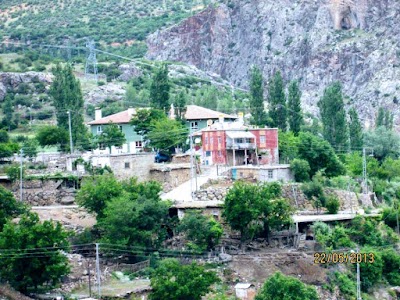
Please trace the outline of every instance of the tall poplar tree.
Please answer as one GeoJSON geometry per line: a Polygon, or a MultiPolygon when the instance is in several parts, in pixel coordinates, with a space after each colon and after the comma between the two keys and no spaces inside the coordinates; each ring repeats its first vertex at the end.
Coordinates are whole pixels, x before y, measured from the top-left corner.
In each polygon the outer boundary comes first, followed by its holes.
{"type": "Polygon", "coordinates": [[[4,116],[3,121],[2,120],[3,125],[7,127],[8,131],[10,131],[14,124],[13,119],[13,114],[14,110],[11,96],[7,94],[5,97],[4,102],[2,107],[4,116]]]}
{"type": "Polygon", "coordinates": [[[84,124],[84,119],[83,115],[84,111],[84,102],[81,90],[80,82],[75,77],[71,66],[67,65],[63,68],[59,63],[53,71],[54,77],[55,77],[50,89],[50,94],[52,97],[56,112],[57,126],[68,131],[69,129],[68,111],[70,112],[71,118],[72,139],[75,144],[82,145],[86,142],[87,135],[87,131],[84,124]]]}
{"type": "Polygon", "coordinates": [[[323,125],[323,135],[326,140],[337,150],[348,150],[348,130],[346,116],[346,112],[344,108],[344,104],[342,92],[342,87],[339,82],[335,82],[326,88],[322,97],[318,103],[318,106],[320,110],[321,118],[323,125]]]}
{"type": "Polygon", "coordinates": [[[169,97],[170,85],[168,77],[168,66],[165,64],[155,72],[153,76],[152,81],[150,88],[150,95],[151,105],[153,108],[160,109],[167,111],[169,108],[169,97]]]}
{"type": "Polygon", "coordinates": [[[303,116],[301,108],[301,91],[299,90],[299,86],[297,81],[291,81],[288,88],[288,108],[289,112],[288,117],[288,122],[290,130],[297,136],[300,131],[301,126],[303,123],[303,116]]]}
{"type": "Polygon", "coordinates": [[[272,126],[277,127],[283,131],[286,131],[287,127],[287,114],[286,99],[284,91],[283,80],[280,71],[277,71],[273,77],[270,82],[268,92],[269,92],[268,97],[268,101],[270,105],[269,117],[272,119],[272,126]]]}
{"type": "Polygon", "coordinates": [[[363,137],[362,128],[357,111],[353,108],[352,107],[349,111],[349,115],[350,121],[349,125],[350,145],[352,150],[360,150],[363,146],[363,137]]]}
{"type": "Polygon", "coordinates": [[[252,117],[252,124],[260,126],[264,126],[266,122],[266,114],[264,110],[264,100],[263,96],[264,92],[263,83],[263,78],[260,69],[256,67],[251,68],[250,89],[250,110],[252,117]]]}

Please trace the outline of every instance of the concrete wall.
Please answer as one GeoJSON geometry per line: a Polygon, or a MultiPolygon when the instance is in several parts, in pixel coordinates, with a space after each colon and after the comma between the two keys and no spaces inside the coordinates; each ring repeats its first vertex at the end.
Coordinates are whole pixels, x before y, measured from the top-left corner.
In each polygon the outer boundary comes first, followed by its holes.
{"type": "Polygon", "coordinates": [[[160,165],[154,164],[150,171],[150,177],[149,179],[158,181],[162,184],[164,192],[169,192],[174,188],[187,181],[190,179],[190,164],[171,165],[173,164],[164,165],[160,165]]]}
{"type": "Polygon", "coordinates": [[[239,166],[232,168],[231,172],[231,176],[235,179],[253,179],[265,182],[281,181],[286,182],[295,180],[290,170],[290,165],[272,165],[270,166],[255,167],[249,166],[239,166]]]}

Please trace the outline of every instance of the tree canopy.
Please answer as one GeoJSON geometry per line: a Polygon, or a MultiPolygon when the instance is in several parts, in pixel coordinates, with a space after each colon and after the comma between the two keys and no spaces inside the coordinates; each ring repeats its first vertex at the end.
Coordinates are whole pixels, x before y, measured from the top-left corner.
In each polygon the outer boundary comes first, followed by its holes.
{"type": "Polygon", "coordinates": [[[251,121],[254,125],[261,126],[265,126],[267,117],[266,113],[264,109],[264,94],[263,79],[261,71],[258,67],[252,67],[250,74],[250,110],[252,117],[251,121]]]}
{"type": "Polygon", "coordinates": [[[215,272],[205,270],[204,266],[197,265],[194,261],[191,265],[182,265],[175,259],[166,259],[161,261],[159,266],[151,276],[151,283],[152,291],[149,297],[150,300],[170,299],[179,300],[199,300],[209,292],[211,291],[211,285],[220,281],[215,272]]]}
{"type": "Polygon", "coordinates": [[[60,223],[54,223],[51,221],[45,221],[41,223],[37,214],[33,213],[23,215],[18,224],[9,221],[0,233],[0,246],[1,250],[0,269],[0,275],[3,280],[7,280],[16,290],[26,293],[30,287],[36,289],[41,286],[47,289],[53,288],[60,282],[61,278],[69,272],[68,258],[57,249],[68,249],[67,234],[60,223]],[[7,249],[13,250],[7,253],[7,249]]]}
{"type": "Polygon", "coordinates": [[[177,146],[185,142],[188,137],[188,131],[186,127],[182,123],[178,121],[165,118],[160,120],[155,121],[150,124],[151,128],[147,136],[150,142],[150,145],[162,151],[168,152],[172,148],[177,146]]]}
{"type": "Polygon", "coordinates": [[[360,151],[363,146],[363,135],[362,128],[358,115],[357,111],[353,108],[352,107],[349,111],[349,115],[350,121],[349,125],[350,145],[351,150],[356,151],[360,151]]]}
{"type": "Polygon", "coordinates": [[[277,299],[284,300],[319,300],[319,298],[315,288],[311,286],[306,285],[296,278],[290,276],[286,276],[279,272],[277,272],[267,280],[260,291],[256,296],[255,300],[273,300],[277,299]]]}
{"type": "Polygon", "coordinates": [[[150,95],[151,105],[153,108],[160,109],[166,111],[169,109],[169,97],[170,85],[168,77],[168,64],[163,64],[160,68],[155,71],[152,78],[152,82],[150,88],[150,95]]]}
{"type": "Polygon", "coordinates": [[[111,153],[111,147],[114,146],[118,147],[123,145],[126,141],[125,135],[119,127],[119,126],[115,124],[110,122],[104,129],[100,136],[98,136],[98,142],[109,148],[111,153]]]}
{"type": "Polygon", "coordinates": [[[286,97],[284,91],[284,86],[282,76],[280,71],[277,71],[271,79],[268,88],[268,101],[270,106],[269,109],[269,116],[272,120],[272,126],[280,129],[285,132],[287,128],[287,114],[286,97]]]}
{"type": "Polygon", "coordinates": [[[54,126],[50,125],[45,125],[47,126],[42,127],[38,130],[36,134],[36,138],[41,146],[43,147],[54,146],[58,145],[62,148],[65,148],[69,141],[69,135],[67,130],[61,127],[54,126]]]}
{"type": "Polygon", "coordinates": [[[301,125],[303,125],[303,116],[301,108],[301,90],[300,92],[298,81],[291,81],[288,88],[288,122],[290,130],[296,135],[298,135],[301,129],[301,125]]]}

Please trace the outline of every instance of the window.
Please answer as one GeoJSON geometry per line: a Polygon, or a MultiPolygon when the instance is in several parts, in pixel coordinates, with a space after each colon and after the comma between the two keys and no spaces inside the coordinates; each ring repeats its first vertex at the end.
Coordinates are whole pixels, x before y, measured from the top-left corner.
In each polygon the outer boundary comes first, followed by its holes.
{"type": "Polygon", "coordinates": [[[265,144],[266,142],[266,136],[264,135],[260,135],[260,142],[261,144],[265,144]]]}
{"type": "Polygon", "coordinates": [[[206,157],[210,157],[211,155],[211,151],[206,151],[206,157]]]}
{"type": "Polygon", "coordinates": [[[198,122],[196,121],[192,122],[190,124],[191,129],[197,130],[198,128],[198,122]]]}
{"type": "Polygon", "coordinates": [[[102,133],[102,126],[97,126],[97,131],[98,133],[102,133]]]}
{"type": "Polygon", "coordinates": [[[221,157],[222,157],[222,151],[220,149],[218,152],[218,156],[221,157]]]}
{"type": "Polygon", "coordinates": [[[130,169],[130,163],[129,162],[125,162],[125,169],[130,169]]]}
{"type": "Polygon", "coordinates": [[[251,143],[251,139],[250,138],[246,138],[246,143],[251,143]]]}
{"type": "Polygon", "coordinates": [[[205,144],[208,144],[208,137],[205,137],[205,144]]]}
{"type": "Polygon", "coordinates": [[[244,142],[242,138],[238,138],[238,140],[237,138],[235,142],[239,144],[243,143],[244,142]]]}
{"type": "Polygon", "coordinates": [[[100,151],[101,150],[105,150],[105,146],[104,143],[100,143],[99,146],[100,151]]]}
{"type": "Polygon", "coordinates": [[[119,128],[122,132],[123,131],[123,127],[120,125],[119,124],[119,128]]]}
{"type": "Polygon", "coordinates": [[[268,170],[268,178],[271,179],[273,178],[273,170],[268,170]]]}
{"type": "Polygon", "coordinates": [[[142,141],[136,141],[135,144],[136,148],[142,148],[142,141]]]}
{"type": "Polygon", "coordinates": [[[210,143],[212,146],[213,142],[213,137],[210,137],[210,143]]]}
{"type": "Polygon", "coordinates": [[[222,139],[219,135],[218,137],[218,144],[221,144],[222,143],[222,139]]]}

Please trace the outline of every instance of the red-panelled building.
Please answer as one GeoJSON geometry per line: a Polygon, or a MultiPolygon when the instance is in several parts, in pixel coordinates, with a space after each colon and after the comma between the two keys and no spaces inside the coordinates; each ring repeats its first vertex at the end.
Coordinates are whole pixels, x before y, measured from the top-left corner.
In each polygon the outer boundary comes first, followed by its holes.
{"type": "Polygon", "coordinates": [[[201,131],[201,135],[203,155],[203,160],[206,165],[220,164],[234,166],[246,164],[259,165],[266,165],[279,164],[278,141],[278,130],[275,128],[251,128],[238,123],[227,123],[219,122],[201,131]]]}

